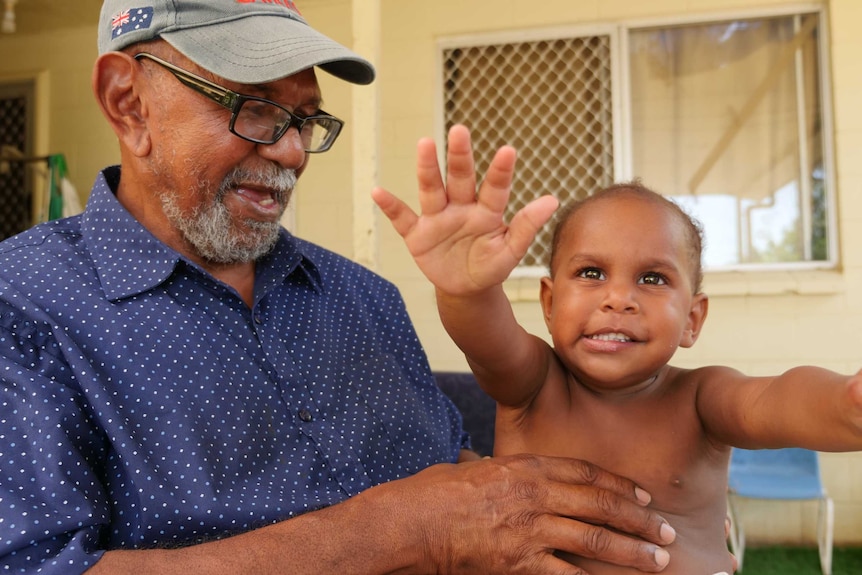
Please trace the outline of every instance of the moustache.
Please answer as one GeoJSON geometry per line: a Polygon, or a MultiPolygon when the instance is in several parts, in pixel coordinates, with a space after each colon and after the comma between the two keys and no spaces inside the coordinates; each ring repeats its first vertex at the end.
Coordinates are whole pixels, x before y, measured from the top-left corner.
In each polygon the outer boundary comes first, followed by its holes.
{"type": "Polygon", "coordinates": [[[240,167],[235,168],[226,175],[221,184],[218,195],[220,199],[224,197],[228,190],[235,188],[241,185],[252,185],[262,187],[273,191],[276,202],[283,206],[286,205],[295,186],[297,181],[296,171],[292,169],[282,168],[273,164],[256,169],[240,167]]]}

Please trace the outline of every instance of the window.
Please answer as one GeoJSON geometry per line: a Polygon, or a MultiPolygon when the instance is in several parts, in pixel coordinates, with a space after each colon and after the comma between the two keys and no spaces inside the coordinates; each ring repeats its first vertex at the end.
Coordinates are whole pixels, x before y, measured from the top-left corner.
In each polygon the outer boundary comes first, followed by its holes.
{"type": "Polygon", "coordinates": [[[34,222],[33,206],[34,190],[33,173],[25,163],[6,160],[6,156],[17,157],[9,153],[15,151],[19,155],[28,155],[31,149],[33,113],[34,88],[32,84],[27,82],[0,84],[0,239],[5,239],[30,227],[34,222]]]}
{"type": "MultiPolygon", "coordinates": [[[[828,150],[829,126],[824,76],[822,14],[816,12],[660,26],[610,28],[606,33],[499,43],[457,42],[443,48],[444,126],[463,121],[473,130],[479,174],[484,173],[496,148],[507,142],[519,148],[519,161],[509,214],[540,194],[552,193],[564,202],[584,196],[611,182],[639,177],[646,185],[673,198],[704,224],[706,235],[704,263],[708,270],[834,266],[833,180],[828,150]]],[[[542,231],[518,270],[522,276],[545,272],[551,230],[542,231]]]]}
{"type": "MultiPolygon", "coordinates": [[[[446,130],[453,124],[463,123],[471,129],[478,173],[484,174],[498,147],[510,143],[518,149],[518,166],[508,209],[509,216],[540,194],[551,193],[563,200],[583,197],[593,190],[612,183],[614,179],[613,127],[610,37],[606,35],[529,42],[452,48],[444,50],[444,110],[446,130]]],[[[550,225],[540,233],[522,262],[522,272],[545,275],[547,266],[546,252],[551,240],[550,225]]]]}

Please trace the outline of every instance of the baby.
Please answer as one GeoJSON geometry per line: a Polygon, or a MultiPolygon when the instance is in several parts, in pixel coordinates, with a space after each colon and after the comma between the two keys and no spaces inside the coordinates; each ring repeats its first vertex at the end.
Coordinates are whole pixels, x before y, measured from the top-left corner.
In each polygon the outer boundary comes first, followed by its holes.
{"type": "MultiPolygon", "coordinates": [[[[507,146],[499,150],[477,195],[468,131],[460,125],[450,131],[446,185],[441,178],[433,142],[424,139],[419,145],[418,171],[421,217],[385,190],[375,189],[374,199],[404,240],[421,270],[436,287],[438,310],[445,328],[465,355],[482,388],[498,402],[494,455],[528,452],[585,459],[635,481],[653,496],[650,505],[661,512],[677,532],[664,575],[707,575],[734,570],[725,539],[727,468],[732,446],[751,448],[803,447],[823,451],[862,450],[862,372],[850,377],[811,366],[797,367],[777,376],[751,378],[730,367],[677,368],[667,364],[677,349],[695,344],[707,316],[708,298],[701,290],[701,230],[675,203],[637,183],[614,185],[564,208],[554,232],[549,275],[541,280],[540,301],[553,346],[520,327],[501,285],[558,205],[555,199],[544,196],[521,209],[507,226],[503,220],[516,152],[507,146]]],[[[632,574],[638,571],[590,559],[557,555],[594,575],[632,574]]]]}

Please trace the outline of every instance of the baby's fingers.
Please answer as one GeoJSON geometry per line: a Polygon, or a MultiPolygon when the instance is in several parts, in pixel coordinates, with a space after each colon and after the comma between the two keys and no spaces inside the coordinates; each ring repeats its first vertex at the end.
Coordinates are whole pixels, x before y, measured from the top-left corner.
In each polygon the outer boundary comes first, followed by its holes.
{"type": "Polygon", "coordinates": [[[447,153],[446,195],[449,202],[460,204],[471,204],[475,201],[476,191],[476,176],[472,145],[469,131],[465,126],[457,124],[449,129],[447,153]]]}
{"type": "Polygon", "coordinates": [[[549,221],[559,204],[558,200],[552,196],[544,196],[532,201],[517,212],[510,223],[508,232],[509,236],[508,241],[511,251],[520,259],[526,252],[540,229],[549,221]]]}
{"type": "Polygon", "coordinates": [[[854,422],[857,428],[862,432],[862,371],[855,374],[850,380],[848,384],[849,385],[848,396],[851,408],[854,414],[854,422]]]}
{"type": "Polygon", "coordinates": [[[376,204],[384,214],[388,218],[399,235],[405,237],[416,224],[418,217],[407,204],[383,188],[377,187],[371,191],[372,198],[376,204]]]}
{"type": "Polygon", "coordinates": [[[443,210],[449,202],[437,158],[436,146],[433,140],[429,138],[421,138],[417,144],[417,166],[416,170],[419,193],[419,201],[422,214],[435,214],[443,210]]]}

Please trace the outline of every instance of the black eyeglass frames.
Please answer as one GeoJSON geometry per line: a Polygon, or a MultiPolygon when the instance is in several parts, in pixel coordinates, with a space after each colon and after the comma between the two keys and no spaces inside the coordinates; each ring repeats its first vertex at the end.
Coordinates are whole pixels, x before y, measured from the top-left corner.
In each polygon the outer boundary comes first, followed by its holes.
{"type": "Polygon", "coordinates": [[[190,72],[176,66],[149,53],[141,52],[134,56],[135,60],[146,59],[151,60],[169,71],[183,84],[231,111],[229,130],[240,138],[259,144],[274,144],[293,126],[297,129],[306,152],[319,153],[329,150],[337,138],[343,126],[343,121],[322,111],[316,114],[304,117],[291,112],[275,102],[262,98],[237,93],[190,72]]]}

